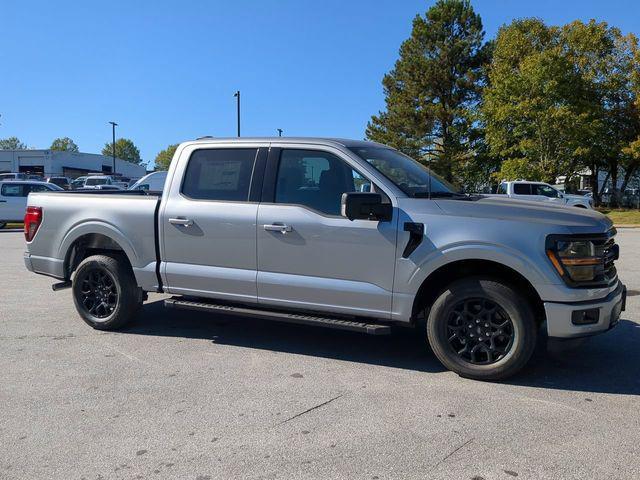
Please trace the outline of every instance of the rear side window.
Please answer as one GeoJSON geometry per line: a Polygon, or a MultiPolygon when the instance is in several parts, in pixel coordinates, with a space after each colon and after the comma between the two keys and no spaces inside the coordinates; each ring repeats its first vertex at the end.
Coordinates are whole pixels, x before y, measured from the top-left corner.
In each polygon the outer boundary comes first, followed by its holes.
{"type": "Polygon", "coordinates": [[[497,190],[497,193],[500,194],[507,194],[507,184],[503,183],[501,184],[500,184],[497,190]]]}
{"type": "Polygon", "coordinates": [[[25,197],[28,193],[24,193],[24,189],[22,184],[3,184],[0,192],[2,196],[9,197],[25,197]]]}
{"type": "Polygon", "coordinates": [[[514,194],[523,195],[531,195],[531,186],[530,184],[520,183],[515,183],[517,184],[513,184],[513,190],[514,194]]]}
{"type": "Polygon", "coordinates": [[[248,200],[250,186],[253,169],[258,149],[201,149],[194,152],[189,159],[182,187],[182,193],[188,197],[201,200],[243,201],[248,200]]]}

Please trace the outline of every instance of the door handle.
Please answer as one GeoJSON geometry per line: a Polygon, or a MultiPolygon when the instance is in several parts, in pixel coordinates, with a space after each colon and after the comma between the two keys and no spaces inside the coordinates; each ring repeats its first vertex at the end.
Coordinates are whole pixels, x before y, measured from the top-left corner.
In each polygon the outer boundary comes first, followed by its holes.
{"type": "Polygon", "coordinates": [[[263,225],[264,230],[267,231],[272,231],[279,232],[283,234],[293,231],[293,229],[291,226],[283,224],[265,224],[267,225],[263,225]]]}
{"type": "Polygon", "coordinates": [[[187,227],[189,227],[193,225],[193,220],[184,218],[169,218],[169,223],[176,225],[187,227]]]}

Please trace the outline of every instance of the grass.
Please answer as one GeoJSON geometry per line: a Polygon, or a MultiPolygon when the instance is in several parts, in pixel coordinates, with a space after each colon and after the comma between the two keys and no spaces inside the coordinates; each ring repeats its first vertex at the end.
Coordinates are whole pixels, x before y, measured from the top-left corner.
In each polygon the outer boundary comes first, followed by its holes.
{"type": "Polygon", "coordinates": [[[634,210],[624,209],[610,209],[600,208],[597,210],[610,217],[615,225],[640,225],[640,210],[632,209],[634,210]]]}

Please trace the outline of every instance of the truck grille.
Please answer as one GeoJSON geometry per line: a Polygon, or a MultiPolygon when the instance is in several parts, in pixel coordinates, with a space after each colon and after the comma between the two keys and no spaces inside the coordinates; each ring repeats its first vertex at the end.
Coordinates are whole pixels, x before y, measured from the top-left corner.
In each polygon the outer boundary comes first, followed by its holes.
{"type": "Polygon", "coordinates": [[[616,229],[613,229],[602,237],[593,239],[593,242],[596,248],[596,255],[604,260],[598,272],[597,279],[597,283],[610,285],[617,280],[617,271],[615,267],[615,262],[619,256],[619,247],[615,242],[616,229]]]}

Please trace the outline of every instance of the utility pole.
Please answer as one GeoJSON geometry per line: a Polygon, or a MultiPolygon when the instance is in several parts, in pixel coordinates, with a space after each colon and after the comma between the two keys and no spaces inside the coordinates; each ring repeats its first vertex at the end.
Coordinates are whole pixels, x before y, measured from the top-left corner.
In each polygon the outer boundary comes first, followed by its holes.
{"type": "Polygon", "coordinates": [[[278,136],[281,137],[282,137],[283,130],[280,128],[277,129],[278,133],[278,136]]]}
{"type": "Polygon", "coordinates": [[[112,121],[109,122],[112,126],[112,154],[113,162],[112,171],[112,175],[115,175],[116,171],[116,154],[115,133],[115,128],[118,124],[112,121]]]}
{"type": "Polygon", "coordinates": [[[240,131],[240,92],[238,89],[234,95],[237,99],[237,136],[239,137],[241,136],[240,131]]]}

